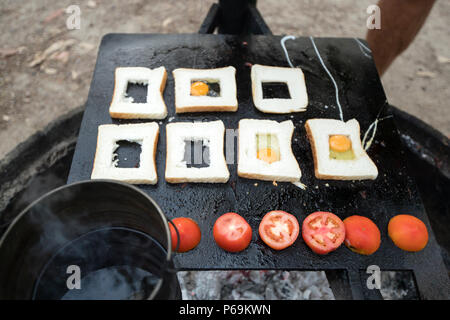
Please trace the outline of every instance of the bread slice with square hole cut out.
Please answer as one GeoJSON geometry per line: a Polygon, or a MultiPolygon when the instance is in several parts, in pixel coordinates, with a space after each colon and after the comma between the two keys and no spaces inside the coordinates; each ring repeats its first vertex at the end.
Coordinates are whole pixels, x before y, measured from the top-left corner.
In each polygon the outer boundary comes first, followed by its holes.
{"type": "Polygon", "coordinates": [[[229,67],[210,69],[191,69],[183,68],[175,69],[173,73],[175,84],[175,99],[176,113],[197,112],[233,112],[237,111],[238,106],[236,90],[236,82],[235,77],[236,69],[230,65],[229,67]],[[191,95],[191,83],[194,81],[203,81],[218,83],[220,87],[220,92],[219,96],[207,96],[209,95],[195,96],[191,95]]]}
{"type": "Polygon", "coordinates": [[[256,108],[262,112],[267,113],[281,114],[306,111],[308,103],[308,98],[304,75],[300,68],[292,68],[268,66],[256,64],[251,67],[251,74],[253,101],[256,108]],[[263,98],[263,82],[279,83],[285,83],[288,87],[290,98],[263,98]]]}
{"type": "Polygon", "coordinates": [[[162,67],[152,69],[141,67],[119,67],[115,69],[115,84],[113,96],[110,106],[109,113],[112,118],[131,119],[164,119],[167,115],[167,109],[163,97],[163,92],[165,87],[167,76],[166,68],[162,67]],[[127,96],[127,92],[128,84],[138,84],[147,85],[147,97],[145,103],[137,103],[133,102],[133,98],[127,96]]]}
{"type": "Polygon", "coordinates": [[[314,160],[315,176],[319,179],[342,180],[355,180],[376,179],[378,175],[378,170],[375,164],[366,153],[361,144],[359,123],[356,119],[352,119],[346,122],[334,119],[308,119],[305,124],[306,131],[311,145],[314,160]],[[330,147],[329,140],[331,135],[345,135],[351,140],[351,146],[355,159],[343,160],[334,159],[330,157],[330,147]]]}
{"type": "Polygon", "coordinates": [[[133,184],[157,184],[157,174],[155,162],[155,157],[159,133],[159,127],[157,123],[153,122],[148,123],[116,125],[112,124],[100,125],[98,129],[97,147],[91,177],[91,179],[111,179],[126,182],[133,184]],[[141,144],[141,150],[139,168],[117,168],[118,160],[115,153],[118,147],[117,142],[124,140],[141,144]]]}
{"type": "Polygon", "coordinates": [[[165,178],[167,182],[172,183],[194,182],[199,183],[226,183],[229,178],[229,173],[224,154],[224,134],[225,128],[223,122],[221,120],[208,122],[183,122],[171,123],[166,125],[166,136],[167,146],[165,178]],[[184,160],[186,141],[203,141],[203,144],[208,146],[209,150],[209,166],[200,168],[196,167],[192,167],[188,168],[186,160],[184,160]]]}
{"type": "Polygon", "coordinates": [[[292,151],[291,141],[294,130],[293,122],[290,120],[279,122],[271,120],[245,119],[239,120],[238,147],[238,175],[245,178],[271,181],[288,182],[299,182],[301,177],[301,171],[297,161],[292,151]],[[258,148],[257,135],[271,135],[276,136],[279,149],[279,160],[271,163],[265,161],[258,158],[258,148]]]}

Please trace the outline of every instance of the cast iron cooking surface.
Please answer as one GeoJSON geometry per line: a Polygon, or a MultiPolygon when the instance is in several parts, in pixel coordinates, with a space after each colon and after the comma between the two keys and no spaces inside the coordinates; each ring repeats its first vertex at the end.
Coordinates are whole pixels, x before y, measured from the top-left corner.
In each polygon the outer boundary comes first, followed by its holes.
{"type": "MultiPolygon", "coordinates": [[[[346,269],[351,283],[365,283],[364,272],[369,265],[377,265],[383,270],[413,270],[421,297],[430,298],[448,297],[449,289],[447,273],[416,186],[409,174],[400,140],[392,118],[380,122],[376,136],[368,153],[378,167],[379,175],[375,181],[329,181],[315,179],[312,155],[304,126],[306,120],[312,118],[339,118],[334,86],[320,63],[309,37],[286,41],[292,63],[302,68],[305,75],[309,101],[308,110],[302,113],[279,115],[261,113],[253,105],[251,94],[250,68],[248,63],[288,67],[278,36],[235,36],[190,34],[176,35],[142,34],[107,34],[102,40],[68,182],[90,179],[97,141],[97,127],[102,124],[116,124],[146,122],[138,120],[112,120],[108,111],[114,88],[114,71],[116,67],[138,66],[151,68],[165,66],[168,76],[164,97],[168,110],[168,117],[160,122],[160,133],[156,157],[158,182],[155,186],[140,185],[141,189],[153,197],[169,218],[184,216],[197,220],[202,232],[202,239],[198,247],[190,252],[176,255],[175,263],[178,268],[187,270],[236,269],[260,269],[313,270],[346,269]],[[169,122],[222,120],[227,129],[237,129],[239,120],[245,118],[270,119],[280,121],[291,119],[296,127],[291,145],[302,171],[302,181],[308,188],[303,190],[290,183],[277,183],[244,179],[237,176],[237,164],[229,164],[230,178],[227,184],[167,184],[164,179],[166,148],[165,126],[169,122]],[[343,245],[337,250],[325,256],[314,254],[299,236],[294,245],[282,251],[271,250],[258,237],[258,225],[265,213],[277,209],[295,214],[300,224],[308,214],[320,210],[333,212],[342,219],[355,214],[366,216],[374,221],[382,232],[381,248],[372,256],[364,256],[352,252],[343,245]],[[236,75],[239,109],[234,113],[205,113],[175,114],[173,70],[177,68],[218,68],[232,65],[237,69],[236,75]],[[215,245],[211,228],[218,216],[230,211],[239,212],[253,228],[253,237],[249,248],[240,253],[227,253],[215,245]],[[429,244],[422,252],[408,253],[397,248],[387,236],[388,219],[397,214],[412,214],[424,221],[430,232],[429,244]]],[[[355,39],[329,38],[317,38],[315,41],[325,63],[337,82],[345,121],[355,118],[360,122],[362,136],[377,116],[385,117],[390,114],[385,94],[371,56],[355,39]]]]}

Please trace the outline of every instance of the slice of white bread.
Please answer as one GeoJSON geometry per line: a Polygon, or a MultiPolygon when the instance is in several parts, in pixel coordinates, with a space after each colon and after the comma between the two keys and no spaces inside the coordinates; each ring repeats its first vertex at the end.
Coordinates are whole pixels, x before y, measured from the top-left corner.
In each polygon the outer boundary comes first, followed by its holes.
{"type": "Polygon", "coordinates": [[[175,69],[173,73],[175,84],[175,99],[176,113],[195,112],[235,112],[238,107],[235,75],[236,71],[234,67],[230,66],[228,67],[213,69],[189,69],[183,68],[175,69]],[[191,96],[191,81],[203,80],[213,82],[219,82],[220,88],[220,94],[218,97],[206,96],[191,96]]]}
{"type": "Polygon", "coordinates": [[[291,148],[291,141],[294,130],[294,126],[291,120],[280,122],[269,120],[243,119],[239,121],[238,146],[238,175],[245,178],[272,181],[299,182],[301,177],[301,170],[291,148]],[[270,164],[257,158],[258,147],[257,146],[257,135],[268,134],[277,136],[279,148],[280,160],[270,163],[270,164]]]}
{"type": "Polygon", "coordinates": [[[224,154],[224,136],[225,128],[223,122],[219,120],[210,122],[185,122],[171,123],[166,125],[166,135],[167,145],[165,180],[171,183],[194,182],[215,183],[226,183],[229,178],[229,173],[224,154]],[[186,141],[203,141],[203,144],[209,146],[209,166],[200,168],[196,167],[187,167],[187,163],[184,159],[186,145],[186,141]]]}
{"type": "Polygon", "coordinates": [[[271,113],[280,114],[306,111],[308,103],[308,97],[305,83],[304,74],[300,68],[293,68],[266,66],[254,64],[251,69],[252,91],[254,104],[259,111],[266,113],[271,113]],[[287,84],[290,96],[290,99],[272,98],[263,99],[263,88],[261,84],[265,82],[278,82],[287,84]]]}
{"type": "Polygon", "coordinates": [[[167,115],[167,109],[162,94],[165,87],[167,77],[167,73],[164,67],[160,67],[155,69],[151,69],[142,67],[120,67],[115,69],[115,84],[113,96],[110,106],[109,113],[112,118],[133,119],[164,119],[167,115]],[[134,103],[133,98],[126,95],[127,89],[129,83],[147,85],[147,103],[134,103]]]}
{"type": "Polygon", "coordinates": [[[361,145],[360,130],[359,123],[355,118],[345,122],[333,119],[310,119],[306,121],[305,127],[311,146],[314,160],[315,176],[319,179],[344,180],[353,180],[376,179],[378,174],[377,167],[367,154],[361,145]],[[346,135],[351,141],[352,148],[355,158],[351,160],[339,160],[330,158],[330,153],[329,138],[333,135],[346,135]]]}
{"type": "Polygon", "coordinates": [[[157,175],[155,161],[155,155],[157,146],[159,131],[159,127],[157,123],[153,122],[148,123],[116,125],[111,124],[98,126],[98,133],[97,146],[91,179],[110,179],[117,180],[134,184],[157,184],[157,175]],[[118,160],[114,151],[118,148],[117,142],[124,140],[141,144],[140,164],[138,168],[121,168],[117,167],[118,160]]]}

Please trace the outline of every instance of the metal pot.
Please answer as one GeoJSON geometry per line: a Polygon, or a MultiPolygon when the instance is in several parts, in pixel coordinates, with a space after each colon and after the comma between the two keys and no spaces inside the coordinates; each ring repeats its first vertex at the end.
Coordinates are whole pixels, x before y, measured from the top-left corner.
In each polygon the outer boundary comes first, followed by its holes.
{"type": "Polygon", "coordinates": [[[109,180],[90,180],[67,185],[56,189],[46,194],[31,204],[16,217],[0,240],[0,299],[119,299],[130,298],[161,299],[175,299],[180,297],[180,291],[172,261],[171,238],[167,219],[154,200],[137,188],[127,184],[109,180]],[[97,291],[103,289],[107,296],[97,291]]]}

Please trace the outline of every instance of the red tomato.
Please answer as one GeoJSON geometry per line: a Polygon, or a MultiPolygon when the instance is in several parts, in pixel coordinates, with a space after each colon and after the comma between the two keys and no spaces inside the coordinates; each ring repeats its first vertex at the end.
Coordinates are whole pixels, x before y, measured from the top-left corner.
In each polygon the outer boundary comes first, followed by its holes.
{"type": "Polygon", "coordinates": [[[414,252],[422,250],[426,245],[428,241],[428,234],[427,229],[424,223],[419,219],[413,216],[409,215],[397,215],[390,220],[388,224],[388,234],[396,246],[403,250],[410,251],[414,252]]]}
{"type": "Polygon", "coordinates": [[[345,228],[345,239],[344,243],[348,248],[357,253],[365,255],[370,255],[377,251],[380,245],[381,239],[380,231],[373,221],[368,218],[361,216],[355,215],[347,218],[343,221],[345,228]]]}
{"type": "Polygon", "coordinates": [[[328,212],[314,212],[307,217],[303,222],[302,229],[302,235],[305,242],[312,250],[314,252],[318,254],[326,254],[337,249],[341,245],[345,238],[345,226],[341,219],[332,213],[328,212]]]}
{"type": "MultiPolygon", "coordinates": [[[[199,227],[195,221],[189,218],[181,217],[172,220],[176,227],[179,233],[180,237],[180,243],[179,247],[178,252],[185,252],[191,250],[196,247],[199,243],[201,239],[201,232],[199,227]]],[[[171,231],[172,246],[172,250],[175,251],[178,239],[177,234],[173,227],[169,222],[170,233],[171,231]]]]}
{"type": "Polygon", "coordinates": [[[286,212],[282,211],[269,211],[263,218],[259,226],[259,234],[261,238],[267,245],[273,249],[277,250],[281,250],[288,247],[294,243],[298,236],[299,232],[299,224],[295,216],[286,212]]]}
{"type": "Polygon", "coordinates": [[[227,251],[232,252],[238,252],[243,250],[247,248],[250,243],[252,236],[252,230],[250,226],[246,221],[246,220],[236,213],[232,212],[224,214],[217,219],[214,225],[213,230],[213,235],[216,242],[218,246],[227,251]]]}

